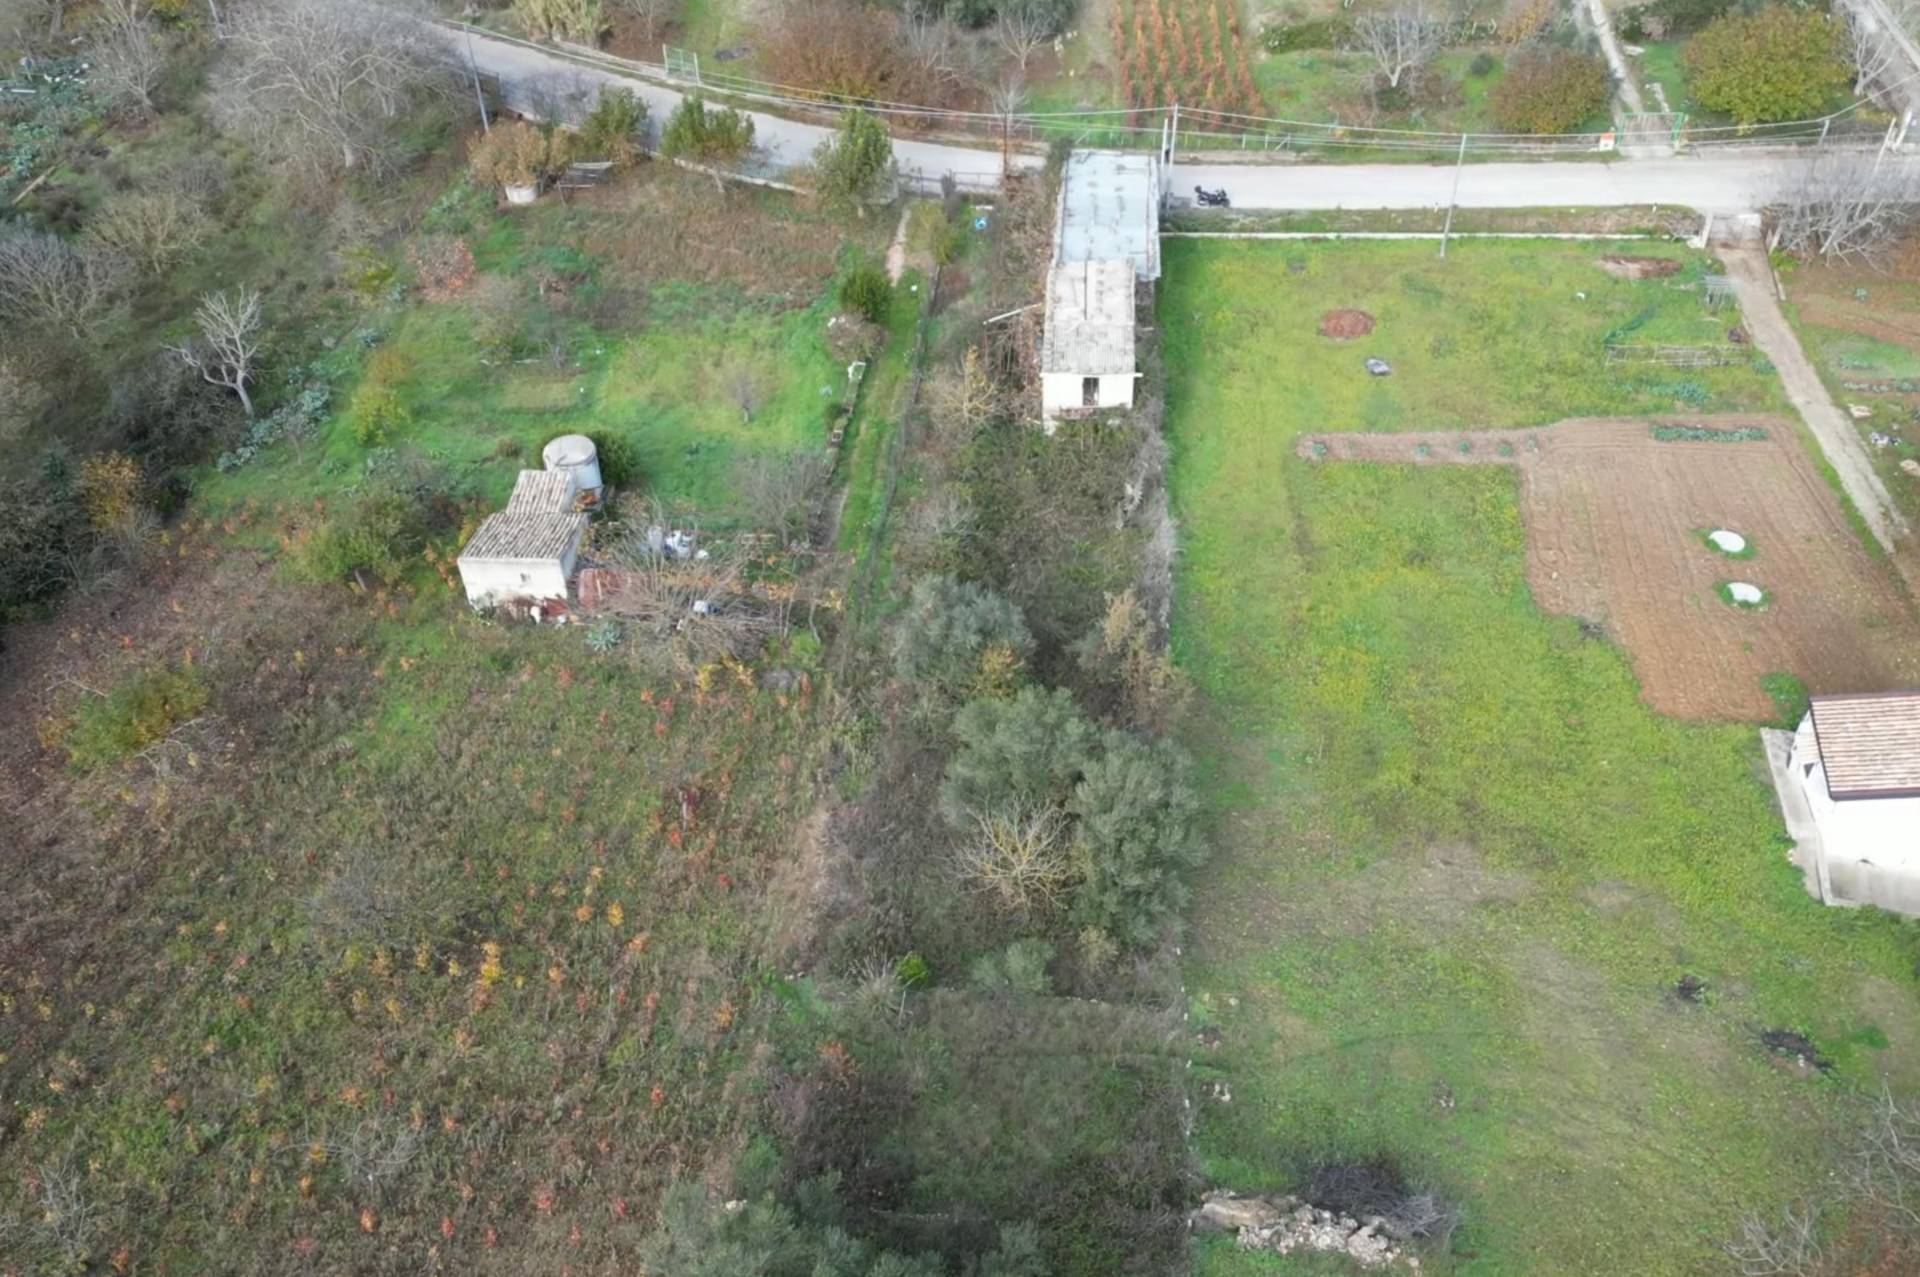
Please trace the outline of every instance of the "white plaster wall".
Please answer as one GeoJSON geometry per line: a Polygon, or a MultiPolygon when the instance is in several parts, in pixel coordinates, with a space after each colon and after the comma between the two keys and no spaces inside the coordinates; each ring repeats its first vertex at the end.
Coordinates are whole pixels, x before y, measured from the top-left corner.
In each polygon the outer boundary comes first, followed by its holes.
{"type": "MultiPolygon", "coordinates": [[[[1047,373],[1042,376],[1042,399],[1043,417],[1050,422],[1084,409],[1082,389],[1083,376],[1079,374],[1047,373]]],[[[1097,408],[1127,407],[1131,405],[1136,375],[1131,373],[1101,375],[1097,408]]]]}
{"type": "Polygon", "coordinates": [[[476,607],[487,607],[509,598],[566,599],[572,555],[564,560],[530,561],[496,560],[460,561],[459,567],[469,602],[476,607]]]}

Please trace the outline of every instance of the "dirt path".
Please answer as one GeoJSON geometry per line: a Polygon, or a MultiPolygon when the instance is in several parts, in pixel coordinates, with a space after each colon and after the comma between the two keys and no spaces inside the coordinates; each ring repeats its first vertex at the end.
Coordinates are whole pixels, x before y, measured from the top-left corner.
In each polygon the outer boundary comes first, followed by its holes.
{"type": "Polygon", "coordinates": [[[1614,32],[1610,16],[1603,0],[1587,0],[1591,23],[1603,53],[1616,79],[1619,102],[1622,109],[1633,114],[1642,114],[1645,110],[1633,70],[1624,57],[1614,32]]]}
{"type": "Polygon", "coordinates": [[[1910,580],[1912,570],[1895,547],[1911,530],[1877,474],[1856,428],[1833,400],[1780,309],[1764,250],[1758,244],[1716,244],[1715,251],[1724,264],[1754,344],[1776,367],[1791,402],[1816,438],[1825,457],[1837,472],[1842,486],[1877,541],[1910,580]]]}
{"type": "Polygon", "coordinates": [[[912,200],[904,201],[896,231],[886,253],[885,266],[889,282],[898,285],[907,265],[907,240],[910,215],[913,205],[912,200]]]}

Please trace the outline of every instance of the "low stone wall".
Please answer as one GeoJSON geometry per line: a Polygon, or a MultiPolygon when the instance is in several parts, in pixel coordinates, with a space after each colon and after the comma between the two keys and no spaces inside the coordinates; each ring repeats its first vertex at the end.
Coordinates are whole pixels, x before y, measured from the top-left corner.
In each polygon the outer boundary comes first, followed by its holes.
{"type": "Polygon", "coordinates": [[[1188,1218],[1193,1229],[1205,1232],[1234,1232],[1241,1249],[1265,1250],[1284,1255],[1298,1251],[1344,1254],[1364,1269],[1399,1267],[1418,1271],[1421,1262],[1384,1232],[1384,1221],[1378,1218],[1363,1220],[1317,1208],[1292,1196],[1244,1196],[1227,1192],[1214,1192],[1188,1218]]]}

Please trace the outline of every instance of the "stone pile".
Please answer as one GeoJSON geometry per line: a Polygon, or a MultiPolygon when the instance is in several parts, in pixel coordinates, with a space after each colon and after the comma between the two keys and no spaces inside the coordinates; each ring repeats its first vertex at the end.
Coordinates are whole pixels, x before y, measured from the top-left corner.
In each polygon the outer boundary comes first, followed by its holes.
{"type": "Polygon", "coordinates": [[[1376,1217],[1362,1221],[1336,1212],[1320,1209],[1291,1196],[1244,1196],[1218,1190],[1208,1195],[1189,1220],[1198,1231],[1235,1232],[1241,1249],[1271,1251],[1283,1255],[1298,1251],[1345,1254],[1362,1268],[1382,1268],[1396,1265],[1417,1271],[1419,1258],[1405,1252],[1384,1230],[1384,1221],[1376,1217]]]}

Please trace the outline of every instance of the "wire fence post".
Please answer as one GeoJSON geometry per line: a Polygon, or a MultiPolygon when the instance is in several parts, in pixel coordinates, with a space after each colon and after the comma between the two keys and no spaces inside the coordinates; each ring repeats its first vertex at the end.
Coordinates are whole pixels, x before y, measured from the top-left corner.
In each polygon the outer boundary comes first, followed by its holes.
{"type": "Polygon", "coordinates": [[[1460,141],[1456,164],[1456,170],[1439,252],[1440,259],[1445,258],[1457,201],[1460,182],[1464,166],[1464,157],[1469,135],[1463,132],[1460,136],[1460,141]]]}

